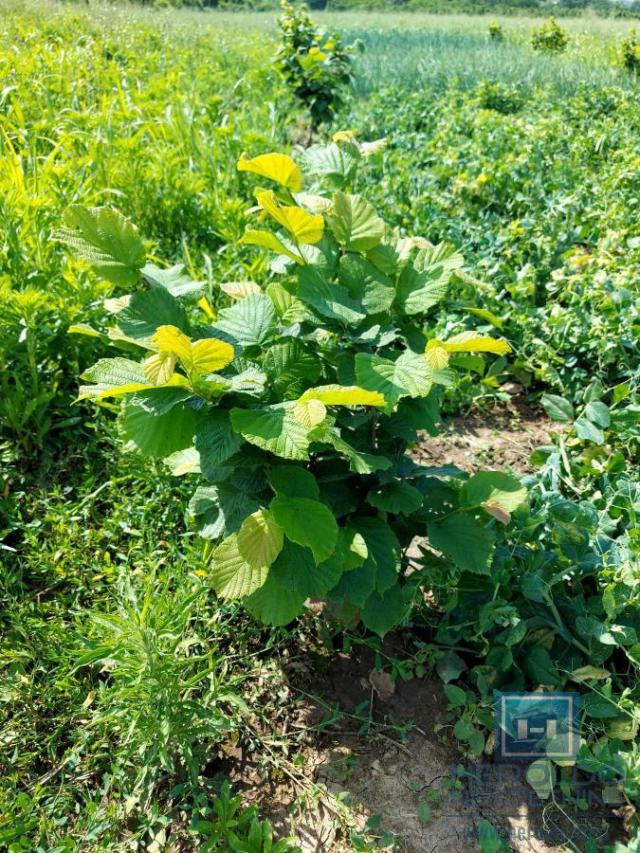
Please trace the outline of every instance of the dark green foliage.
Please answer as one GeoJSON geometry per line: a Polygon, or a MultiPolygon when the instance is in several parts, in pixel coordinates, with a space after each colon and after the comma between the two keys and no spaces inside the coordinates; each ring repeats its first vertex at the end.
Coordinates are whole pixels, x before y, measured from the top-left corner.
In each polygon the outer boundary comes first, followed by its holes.
{"type": "Polygon", "coordinates": [[[281,5],[282,14],[279,20],[281,43],[275,55],[275,62],[297,98],[309,109],[313,129],[329,122],[341,104],[345,89],[352,81],[352,67],[357,45],[343,46],[341,36],[336,32],[328,33],[313,22],[303,4],[298,5],[282,0],[281,5]]]}

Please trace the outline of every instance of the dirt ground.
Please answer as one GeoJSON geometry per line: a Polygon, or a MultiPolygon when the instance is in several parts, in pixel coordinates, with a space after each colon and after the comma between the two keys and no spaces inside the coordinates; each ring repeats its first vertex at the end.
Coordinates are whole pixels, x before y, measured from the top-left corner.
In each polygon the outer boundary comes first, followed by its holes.
{"type": "Polygon", "coordinates": [[[524,474],[533,470],[529,462],[529,456],[534,449],[548,442],[551,431],[559,431],[561,427],[547,418],[545,414],[533,408],[521,398],[513,397],[506,406],[502,405],[491,410],[453,418],[441,434],[434,438],[427,436],[412,454],[419,461],[427,465],[441,465],[452,464],[464,470],[472,471],[478,467],[508,469],[524,474]]]}
{"type": "MultiPolygon", "coordinates": [[[[388,676],[375,671],[373,652],[360,646],[347,655],[334,655],[321,675],[306,668],[286,673],[292,700],[292,726],[314,731],[300,751],[303,761],[266,780],[249,759],[230,768],[234,784],[259,802],[279,832],[286,835],[293,829],[304,853],[338,853],[358,849],[345,840],[345,822],[356,820],[350,831],[362,830],[367,825],[395,851],[406,853],[460,853],[474,850],[497,851],[499,847],[479,844],[482,819],[489,821],[517,853],[558,853],[565,850],[583,850],[589,837],[600,847],[607,841],[612,814],[592,808],[582,814],[540,799],[525,778],[527,766],[494,764],[490,753],[477,761],[466,760],[457,749],[445,714],[446,702],[439,679],[425,678],[392,684],[388,676]],[[358,728],[372,719],[374,736],[358,735],[358,728]],[[302,798],[305,806],[298,809],[305,786],[303,778],[314,787],[315,793],[302,798]],[[348,818],[341,803],[349,802],[348,818]],[[409,734],[402,740],[403,723],[409,734]],[[331,708],[342,711],[331,718],[331,708]]],[[[436,438],[427,437],[413,455],[428,465],[454,464],[467,471],[481,466],[528,472],[530,451],[547,442],[550,430],[558,427],[516,397],[506,409],[454,419],[447,431],[436,438]]]]}

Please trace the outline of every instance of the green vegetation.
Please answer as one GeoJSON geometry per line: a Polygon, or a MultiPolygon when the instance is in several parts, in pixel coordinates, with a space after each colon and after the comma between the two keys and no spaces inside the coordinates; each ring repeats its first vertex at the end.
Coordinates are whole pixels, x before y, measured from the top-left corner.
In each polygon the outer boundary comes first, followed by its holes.
{"type": "MultiPolygon", "coordinates": [[[[347,44],[360,39],[365,49],[350,65],[336,40],[339,71],[320,104],[272,59],[293,56],[269,15],[7,5],[0,34],[0,552],[0,847],[9,850],[175,849],[285,851],[297,848],[227,783],[228,756],[234,749],[253,758],[260,778],[290,779],[297,789],[291,820],[318,801],[333,815],[341,849],[376,849],[377,820],[357,829],[348,803],[334,799],[303,773],[306,728],[288,727],[292,693],[282,663],[330,665],[334,637],[369,647],[395,677],[438,675],[444,683],[452,744],[474,758],[490,752],[494,690],[573,689],[584,695],[578,773],[598,773],[610,803],[625,806],[629,851],[639,842],[633,813],[640,801],[639,421],[640,241],[636,211],[640,129],[633,32],[617,21],[562,19],[568,39],[562,51],[534,50],[531,39],[541,20],[465,18],[347,13],[319,18],[347,44]],[[407,452],[429,443],[449,415],[471,410],[486,419],[516,393],[554,422],[527,475],[417,463],[407,452]],[[402,652],[379,636],[398,626],[402,652]]],[[[565,768],[549,764],[559,791],[583,808],[565,768]]],[[[498,833],[484,820],[478,840],[483,849],[502,849],[498,833]]],[[[352,714],[363,734],[377,732],[367,707],[352,714]]]]}
{"type": "Polygon", "coordinates": [[[339,33],[328,33],[313,22],[304,6],[295,6],[283,0],[281,4],[282,14],[278,22],[281,33],[281,42],[275,57],[278,67],[298,98],[310,111],[313,130],[323,123],[329,122],[340,105],[344,88],[351,82],[351,71],[356,45],[343,47],[339,33]]]}

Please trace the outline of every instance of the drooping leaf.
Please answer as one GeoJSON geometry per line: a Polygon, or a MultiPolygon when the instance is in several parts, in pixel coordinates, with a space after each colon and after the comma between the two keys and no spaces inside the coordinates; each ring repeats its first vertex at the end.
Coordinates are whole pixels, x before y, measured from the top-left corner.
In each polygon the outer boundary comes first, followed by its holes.
{"type": "Polygon", "coordinates": [[[338,274],[338,280],[345,288],[351,297],[358,302],[364,314],[378,314],[389,310],[397,293],[392,280],[366,259],[357,254],[349,253],[341,257],[338,274]]]}
{"type": "Polygon", "coordinates": [[[301,403],[310,400],[317,400],[327,405],[358,406],[370,406],[381,407],[385,405],[385,399],[379,392],[371,391],[355,386],[326,385],[307,389],[299,399],[301,403]]]}
{"type": "Polygon", "coordinates": [[[286,625],[303,612],[305,598],[290,586],[282,582],[271,567],[264,584],[244,600],[244,604],[249,612],[257,619],[265,625],[278,626],[286,625]]]}
{"type": "Polygon", "coordinates": [[[302,268],[299,272],[299,285],[297,295],[304,305],[309,306],[317,313],[326,318],[339,321],[345,324],[356,324],[366,319],[366,312],[360,302],[352,297],[347,289],[337,284],[330,283],[322,272],[317,267],[309,265],[302,268]]]}
{"type": "Polygon", "coordinates": [[[257,247],[269,249],[287,257],[297,263],[302,265],[306,263],[304,259],[300,253],[295,251],[284,243],[272,232],[258,229],[247,229],[238,242],[241,244],[257,246],[257,247]]]}
{"type": "Polygon", "coordinates": [[[296,245],[305,244],[315,244],[322,238],[324,227],[324,218],[320,215],[314,215],[299,207],[282,205],[278,203],[274,192],[266,191],[256,191],[256,198],[260,206],[279,224],[289,232],[296,245]]]}
{"type": "Polygon", "coordinates": [[[57,237],[81,259],[89,263],[96,273],[102,278],[114,284],[122,286],[132,286],[138,281],[140,272],[145,263],[146,255],[143,243],[134,225],[117,211],[106,207],[88,208],[78,205],[69,208],[65,217],[66,227],[59,230],[57,237]]]}
{"type": "Polygon", "coordinates": [[[295,193],[300,192],[303,183],[301,170],[290,156],[279,153],[268,153],[249,159],[243,154],[237,164],[238,170],[250,172],[274,181],[295,193]]]}

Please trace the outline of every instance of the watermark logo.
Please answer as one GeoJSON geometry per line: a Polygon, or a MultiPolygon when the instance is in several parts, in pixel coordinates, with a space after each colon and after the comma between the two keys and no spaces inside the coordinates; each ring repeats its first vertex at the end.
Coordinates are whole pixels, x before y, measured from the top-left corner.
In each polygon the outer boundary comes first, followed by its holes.
{"type": "Polygon", "coordinates": [[[575,759],[580,745],[579,720],[580,694],[572,692],[553,692],[541,693],[510,692],[495,694],[496,744],[496,757],[502,761],[525,760],[531,761],[541,757],[571,760],[575,759]]]}

